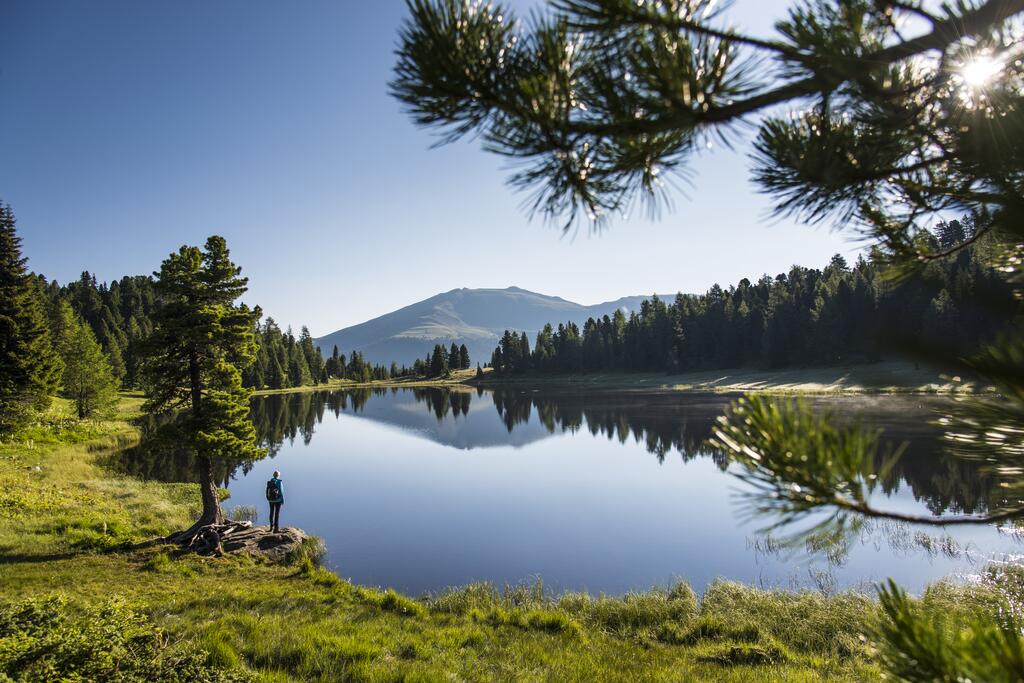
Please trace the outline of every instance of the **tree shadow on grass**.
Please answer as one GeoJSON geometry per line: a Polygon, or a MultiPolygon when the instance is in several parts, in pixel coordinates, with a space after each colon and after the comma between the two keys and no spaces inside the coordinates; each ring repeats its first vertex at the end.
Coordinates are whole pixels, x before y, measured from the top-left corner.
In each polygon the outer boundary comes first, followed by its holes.
{"type": "Polygon", "coordinates": [[[27,553],[20,551],[16,552],[14,546],[0,546],[0,565],[11,564],[34,564],[71,559],[81,554],[73,552],[41,553],[27,553]]]}

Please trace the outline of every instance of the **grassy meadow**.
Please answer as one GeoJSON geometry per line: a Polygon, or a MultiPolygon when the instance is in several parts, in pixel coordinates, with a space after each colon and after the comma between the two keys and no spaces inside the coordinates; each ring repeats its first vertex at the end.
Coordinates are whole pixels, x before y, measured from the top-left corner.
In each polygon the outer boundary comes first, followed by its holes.
{"type": "MultiPolygon", "coordinates": [[[[434,596],[412,596],[352,584],[316,564],[321,550],[314,539],[282,566],[241,557],[209,558],[180,554],[167,545],[133,549],[130,544],[184,527],[198,512],[198,490],[194,485],[150,483],[122,477],[102,468],[103,459],[139,438],[130,420],[142,404],[139,396],[125,396],[116,415],[105,421],[81,422],[67,418],[67,406],[59,401],[44,420],[0,446],[0,680],[39,680],[274,681],[680,681],[860,681],[881,679],[870,646],[871,627],[880,617],[876,598],[858,592],[770,591],[720,580],[698,596],[685,582],[625,596],[551,595],[539,585],[496,587],[483,584],[456,587],[434,596]]],[[[970,586],[936,583],[920,599],[917,607],[952,629],[973,615],[994,614],[1005,596],[1020,604],[1021,574],[1004,570],[970,586]]]]}

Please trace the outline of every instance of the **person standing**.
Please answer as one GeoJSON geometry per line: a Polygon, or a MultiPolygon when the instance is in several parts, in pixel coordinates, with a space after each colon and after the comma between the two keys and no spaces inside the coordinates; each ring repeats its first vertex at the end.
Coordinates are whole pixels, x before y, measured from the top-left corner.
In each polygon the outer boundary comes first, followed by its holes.
{"type": "Polygon", "coordinates": [[[266,494],[270,509],[270,526],[273,532],[279,532],[279,523],[280,511],[284,501],[283,488],[283,483],[280,478],[280,472],[275,470],[271,479],[267,481],[266,494]]]}

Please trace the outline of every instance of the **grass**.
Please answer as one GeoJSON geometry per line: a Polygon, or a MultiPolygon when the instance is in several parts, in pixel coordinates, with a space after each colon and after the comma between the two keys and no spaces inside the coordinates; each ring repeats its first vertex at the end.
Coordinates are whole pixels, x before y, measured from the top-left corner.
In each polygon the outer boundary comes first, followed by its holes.
{"type": "MultiPolygon", "coordinates": [[[[181,554],[171,547],[128,548],[129,542],[167,533],[193,520],[199,495],[195,486],[149,483],[114,475],[99,468],[104,456],[138,438],[126,419],[139,409],[138,397],[126,397],[115,419],[76,426],[64,424],[61,404],[26,436],[0,445],[0,679],[30,680],[74,674],[103,679],[103,665],[135,653],[136,659],[125,660],[124,680],[174,680],[172,673],[185,666],[195,680],[322,681],[437,681],[446,680],[657,681],[696,680],[739,681],[857,681],[881,679],[864,635],[879,613],[877,600],[864,594],[770,591],[724,581],[714,582],[700,597],[685,583],[619,596],[547,593],[540,584],[504,587],[476,583],[420,598],[352,584],[317,564],[324,547],[314,539],[297,549],[285,564],[268,564],[241,557],[209,558],[181,554]]],[[[948,616],[997,613],[1008,593],[1020,605],[1024,590],[1020,575],[1010,571],[977,585],[935,584],[919,600],[925,609],[948,616]]]]}

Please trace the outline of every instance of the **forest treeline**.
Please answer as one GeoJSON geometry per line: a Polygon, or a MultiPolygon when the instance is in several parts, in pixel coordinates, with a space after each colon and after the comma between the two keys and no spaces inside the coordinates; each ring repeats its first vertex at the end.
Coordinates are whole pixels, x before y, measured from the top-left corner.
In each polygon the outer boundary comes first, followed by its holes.
{"type": "MultiPolygon", "coordinates": [[[[919,347],[935,346],[959,356],[968,356],[1005,328],[1006,310],[1016,306],[1011,286],[988,263],[985,241],[981,240],[948,259],[932,261],[908,276],[897,279],[884,277],[885,266],[872,258],[860,257],[852,267],[838,254],[822,270],[797,266],[773,278],[766,275],[755,282],[745,279],[727,289],[716,284],[702,295],[679,294],[669,303],[655,296],[643,302],[639,311],[587,319],[581,328],[573,322],[545,326],[537,335],[532,348],[526,333],[506,331],[492,355],[491,366],[500,374],[620,370],[669,372],[758,366],[768,368],[878,361],[886,350],[902,348],[910,340],[919,347]]],[[[953,220],[939,225],[932,239],[939,250],[963,243],[973,236],[972,223],[953,220]]]]}
{"type": "MultiPolygon", "coordinates": [[[[151,276],[126,276],[108,283],[98,282],[93,274],[84,271],[78,280],[63,285],[36,274],[37,285],[45,300],[51,329],[59,328],[58,318],[63,304],[69,305],[74,314],[89,326],[104,351],[114,376],[124,389],[142,388],[140,368],[145,342],[152,332],[154,315],[161,304],[151,276]]],[[[297,339],[290,328],[282,331],[271,317],[258,324],[256,331],[258,347],[256,362],[243,372],[243,385],[253,388],[285,388],[319,383],[327,380],[326,363],[304,325],[297,339]]]]}
{"type": "MultiPolygon", "coordinates": [[[[368,363],[361,352],[353,351],[347,356],[334,347],[332,354],[326,358],[315,344],[307,327],[303,326],[297,338],[290,328],[282,329],[271,316],[256,325],[255,335],[257,344],[256,361],[242,372],[243,386],[256,389],[280,389],[325,383],[330,379],[348,379],[358,382],[416,376],[440,377],[455,369],[468,369],[470,361],[467,346],[453,344],[449,350],[438,344],[425,359],[418,359],[411,368],[392,362],[390,366],[368,363]]],[[[46,302],[52,329],[58,328],[62,307],[66,303],[76,315],[90,327],[106,356],[114,376],[124,388],[140,388],[140,363],[143,353],[143,344],[153,330],[152,318],[159,305],[152,276],[128,276],[103,284],[88,272],[83,272],[79,279],[64,286],[36,275],[36,283],[46,302]]]]}

